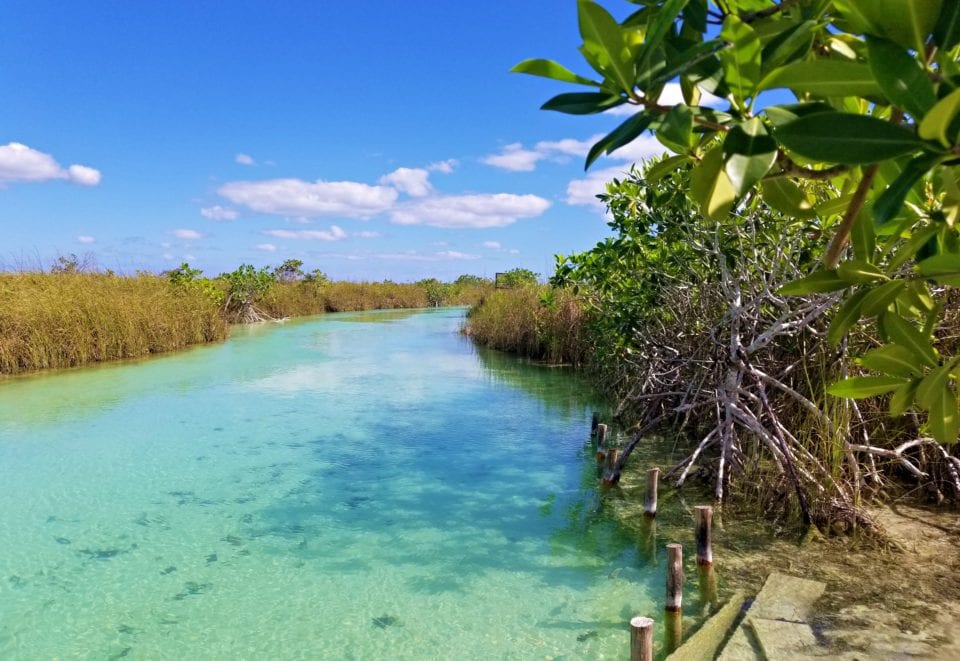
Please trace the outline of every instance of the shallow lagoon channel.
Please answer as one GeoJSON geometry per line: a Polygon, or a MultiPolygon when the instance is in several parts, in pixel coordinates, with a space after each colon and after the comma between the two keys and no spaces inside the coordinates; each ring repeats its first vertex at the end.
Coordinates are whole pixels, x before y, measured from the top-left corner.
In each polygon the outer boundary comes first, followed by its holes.
{"type": "Polygon", "coordinates": [[[236,330],[228,342],[144,361],[7,379],[0,388],[0,659],[77,658],[596,659],[628,656],[628,617],[662,610],[665,562],[641,554],[637,538],[606,515],[597,494],[596,463],[589,448],[590,390],[576,375],[477,350],[458,333],[464,310],[333,315],[236,330]]]}

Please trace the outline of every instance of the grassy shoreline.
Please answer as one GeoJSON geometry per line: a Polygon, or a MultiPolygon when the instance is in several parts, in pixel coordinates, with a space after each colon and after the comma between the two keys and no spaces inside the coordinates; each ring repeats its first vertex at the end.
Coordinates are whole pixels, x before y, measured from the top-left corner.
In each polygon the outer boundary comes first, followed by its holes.
{"type": "MultiPolygon", "coordinates": [[[[69,272],[65,273],[0,273],[0,374],[16,374],[148,356],[226,339],[234,316],[224,303],[224,283],[218,280],[195,280],[185,283],[154,275],[120,276],[108,273],[69,272]]],[[[329,312],[421,308],[442,305],[468,305],[478,302],[489,288],[483,282],[457,286],[428,281],[417,283],[396,283],[336,282],[297,280],[273,282],[258,294],[256,304],[267,318],[297,317],[329,312]]]]}

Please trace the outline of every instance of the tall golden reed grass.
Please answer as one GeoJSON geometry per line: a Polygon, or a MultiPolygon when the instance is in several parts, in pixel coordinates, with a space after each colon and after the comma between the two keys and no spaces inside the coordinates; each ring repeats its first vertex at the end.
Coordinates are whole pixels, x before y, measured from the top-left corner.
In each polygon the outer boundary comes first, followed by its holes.
{"type": "Polygon", "coordinates": [[[216,302],[198,290],[173,288],[165,278],[142,275],[131,277],[85,273],[39,274],[0,274],[0,373],[16,373],[38,369],[69,367],[96,361],[136,357],[183,348],[188,345],[219,340],[227,336],[227,328],[216,302]]]}
{"type": "Polygon", "coordinates": [[[573,294],[564,290],[553,290],[545,286],[529,286],[516,289],[498,290],[488,295],[470,311],[465,332],[481,345],[556,364],[586,365],[593,349],[586,329],[587,319],[582,306],[573,294]]]}
{"type": "MultiPolygon", "coordinates": [[[[211,288],[173,285],[168,278],[143,274],[131,277],[100,273],[72,272],[64,273],[0,273],[0,374],[12,374],[40,369],[70,367],[100,361],[139,357],[227,338],[229,326],[221,302],[211,295],[211,288]]],[[[427,288],[420,283],[378,283],[294,281],[273,283],[256,305],[270,317],[281,318],[345,311],[429,307],[432,301],[427,288]]],[[[443,305],[465,305],[477,302],[489,288],[481,285],[443,285],[443,305]]]]}

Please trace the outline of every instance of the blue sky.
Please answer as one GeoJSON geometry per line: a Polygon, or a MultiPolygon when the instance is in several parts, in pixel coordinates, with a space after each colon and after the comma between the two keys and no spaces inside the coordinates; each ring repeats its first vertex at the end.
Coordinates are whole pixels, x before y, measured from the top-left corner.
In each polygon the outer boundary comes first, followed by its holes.
{"type": "MultiPolygon", "coordinates": [[[[553,58],[582,73],[574,0],[534,0],[463,3],[445,0],[268,2],[159,2],[7,0],[0,8],[4,37],[0,43],[0,223],[3,229],[0,263],[5,268],[48,266],[58,254],[92,255],[101,268],[160,271],[186,261],[212,275],[246,262],[264,266],[294,257],[337,278],[410,280],[431,276],[451,279],[462,273],[486,275],[517,266],[550,273],[554,254],[586,249],[608,234],[602,210],[593,199],[605,180],[660,147],[646,139],[582,172],[583,155],[595,137],[616,127],[622,116],[572,117],[538,110],[543,100],[572,86],[507,72],[518,61],[531,57],[553,58]]],[[[620,0],[604,3],[620,16],[632,6],[620,0]]]]}

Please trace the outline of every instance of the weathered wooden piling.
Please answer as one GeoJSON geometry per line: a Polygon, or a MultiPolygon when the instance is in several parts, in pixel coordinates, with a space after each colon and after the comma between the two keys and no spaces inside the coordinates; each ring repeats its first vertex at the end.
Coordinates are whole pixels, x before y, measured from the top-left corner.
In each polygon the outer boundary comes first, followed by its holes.
{"type": "Polygon", "coordinates": [[[664,645],[666,653],[670,654],[680,647],[683,637],[682,614],[679,610],[677,611],[666,611],[664,619],[664,645]]]}
{"type": "Polygon", "coordinates": [[[716,577],[713,565],[703,565],[698,567],[698,580],[699,610],[702,614],[706,614],[719,603],[716,577]]]}
{"type": "Polygon", "coordinates": [[[600,412],[593,412],[592,416],[591,425],[591,436],[597,436],[598,427],[600,422],[600,412]]]}
{"type": "Polygon", "coordinates": [[[597,461],[604,461],[607,454],[606,441],[608,428],[606,424],[600,423],[597,430],[597,461]]]}
{"type": "Polygon", "coordinates": [[[708,566],[713,564],[712,553],[711,530],[712,526],[713,508],[710,506],[694,506],[695,522],[696,525],[695,530],[697,549],[697,564],[700,566],[708,566]]]}
{"type": "Polygon", "coordinates": [[[631,619],[630,623],[631,631],[631,661],[652,661],[653,657],[653,630],[654,620],[650,618],[638,616],[631,619]]]}
{"type": "Polygon", "coordinates": [[[666,592],[666,601],[665,610],[671,612],[679,612],[682,606],[683,586],[684,581],[682,544],[673,543],[667,545],[667,569],[666,592]]]}
{"type": "Polygon", "coordinates": [[[616,465],[620,451],[616,448],[610,448],[606,453],[604,469],[602,479],[602,484],[605,486],[612,486],[616,481],[616,465]]]}
{"type": "Polygon", "coordinates": [[[648,470],[647,475],[646,491],[644,499],[644,515],[650,519],[656,516],[658,492],[659,475],[660,469],[655,467],[648,470]]]}

